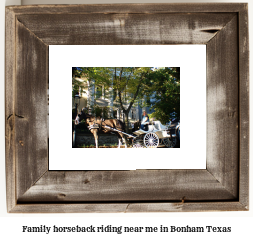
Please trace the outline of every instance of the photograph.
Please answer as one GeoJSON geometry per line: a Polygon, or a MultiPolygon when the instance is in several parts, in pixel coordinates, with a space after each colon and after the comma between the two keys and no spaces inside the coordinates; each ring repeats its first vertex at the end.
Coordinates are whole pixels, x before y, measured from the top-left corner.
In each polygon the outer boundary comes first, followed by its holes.
{"type": "Polygon", "coordinates": [[[133,45],[50,45],[49,50],[49,165],[49,170],[77,170],[88,169],[103,170],[168,169],[206,169],[206,74],[206,45],[168,45],[164,46],[156,45],[141,46],[133,45]],[[200,149],[196,150],[191,141],[197,142],[200,149]],[[118,58],[114,56],[119,52],[125,57],[118,58]],[[194,156],[193,160],[186,159],[189,154],[194,156]],[[201,129],[196,134],[192,127],[201,129]],[[78,52],[73,58],[73,52],[78,52]],[[197,66],[198,70],[191,71],[197,66]],[[122,163],[125,159],[129,163],[122,163]]]}
{"type": "Polygon", "coordinates": [[[72,67],[72,120],[73,148],[180,148],[180,67],[72,67]]]}

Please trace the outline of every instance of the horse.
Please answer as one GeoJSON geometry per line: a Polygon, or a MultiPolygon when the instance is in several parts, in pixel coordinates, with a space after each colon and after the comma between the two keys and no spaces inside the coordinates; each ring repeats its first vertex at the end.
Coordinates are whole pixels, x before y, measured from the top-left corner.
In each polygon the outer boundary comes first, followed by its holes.
{"type": "Polygon", "coordinates": [[[100,117],[97,117],[87,114],[83,108],[80,113],[76,116],[75,121],[75,125],[77,125],[83,120],[85,120],[88,126],[88,127],[93,135],[95,140],[96,148],[98,148],[98,132],[101,131],[105,133],[115,133],[118,137],[118,147],[119,149],[121,145],[121,141],[125,144],[125,148],[127,148],[126,140],[125,135],[117,131],[110,130],[107,126],[106,128],[105,125],[123,132],[125,131],[125,124],[121,121],[117,119],[107,119],[105,120],[100,117]]]}

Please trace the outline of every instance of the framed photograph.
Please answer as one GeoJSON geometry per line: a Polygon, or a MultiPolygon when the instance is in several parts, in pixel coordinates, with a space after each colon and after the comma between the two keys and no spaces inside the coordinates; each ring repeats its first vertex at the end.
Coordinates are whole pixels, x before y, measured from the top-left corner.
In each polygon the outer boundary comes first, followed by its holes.
{"type": "Polygon", "coordinates": [[[58,78],[67,83],[61,84],[59,94],[50,94],[49,121],[49,170],[125,170],[148,169],[206,169],[206,45],[102,45],[98,46],[60,45],[51,45],[49,49],[49,86],[50,92],[57,92],[59,88],[59,82],[58,78]],[[91,67],[93,66],[118,65],[117,51],[124,56],[119,63],[125,67],[91,67]],[[141,123],[143,112],[147,112],[149,122],[141,128],[141,123]],[[69,115],[58,119],[58,112],[65,110],[69,108],[69,115]],[[192,133],[192,125],[197,122],[201,130],[197,133],[192,133]],[[115,150],[122,144],[122,148],[129,148],[127,152],[115,150]],[[193,74],[189,74],[192,68],[199,66],[199,70],[193,74]],[[126,67],[128,66],[147,66],[149,65],[160,65],[160,67],[126,67]],[[159,148],[150,150],[135,150],[131,148],[159,148]],[[198,151],[189,141],[198,143],[198,151]],[[89,67],[73,67],[71,66],[82,64],[89,67]],[[193,159],[187,159],[189,154],[195,155],[193,159]],[[62,97],[59,104],[59,95],[69,95],[62,97]],[[72,109],[72,124],[69,122],[72,109]],[[189,91],[193,82],[196,86],[189,91]],[[170,65],[175,67],[165,67],[165,63],[170,65]],[[93,52],[99,52],[100,58],[93,52]],[[100,148],[94,151],[89,148],[100,148]],[[75,143],[71,146],[72,142],[76,137],[75,143]],[[74,98],[77,94],[77,102],[74,98]],[[164,149],[168,148],[166,152],[160,148],[164,149]],[[202,108],[196,111],[195,108],[202,108]],[[74,74],[72,79],[72,69],[74,74]],[[123,135],[120,131],[124,131],[123,135]]]}
{"type": "MultiPolygon", "coordinates": [[[[249,204],[249,56],[248,29],[248,5],[243,3],[208,3],[204,4],[145,4],[12,6],[6,8],[6,156],[7,210],[12,213],[85,212],[167,212],[206,211],[247,211],[249,204]],[[104,120],[122,120],[130,127],[121,130],[129,143],[128,148],[84,148],[77,147],[78,125],[82,118],[89,125],[89,133],[105,127],[104,120]],[[151,107],[160,99],[157,95],[162,96],[160,88],[154,86],[159,74],[171,75],[180,70],[180,110],[173,106],[175,114],[163,107],[166,115],[156,114],[158,119],[151,120],[154,115],[151,107]],[[180,146],[171,149],[173,134],[168,131],[173,115],[180,112],[180,146]],[[147,81],[138,102],[134,95],[137,80],[145,74],[147,81]],[[130,125],[147,117],[149,119],[147,128],[140,127],[135,134],[130,125]],[[114,73],[114,79],[129,83],[128,88],[120,89],[124,83],[117,86],[109,80],[110,72],[114,73]],[[128,110],[129,115],[125,112],[134,97],[138,103],[128,110]],[[97,108],[98,103],[107,103],[105,109],[97,108]],[[86,95],[80,102],[82,94],[86,95]],[[148,91],[148,86],[154,93],[148,91]],[[135,77],[131,83],[133,73],[135,77]]],[[[94,146],[99,147],[103,142],[93,134],[94,146]]],[[[116,128],[111,124],[107,129],[117,133],[116,128]]],[[[173,80],[178,81],[177,76],[173,75],[173,80]]],[[[178,131],[174,134],[178,139],[178,131]]]]}

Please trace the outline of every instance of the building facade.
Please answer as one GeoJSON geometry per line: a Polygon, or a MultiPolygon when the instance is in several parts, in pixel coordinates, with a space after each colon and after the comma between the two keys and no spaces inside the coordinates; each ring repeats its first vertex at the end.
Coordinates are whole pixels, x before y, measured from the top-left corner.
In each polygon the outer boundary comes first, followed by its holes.
{"type": "MultiPolygon", "coordinates": [[[[79,90],[80,102],[78,106],[78,112],[83,108],[88,108],[90,114],[92,114],[92,108],[96,107],[103,108],[107,108],[106,113],[107,113],[106,118],[115,118],[124,121],[125,117],[124,113],[121,109],[119,104],[116,100],[115,93],[112,87],[107,90],[104,89],[104,86],[97,86],[94,80],[88,80],[84,78],[74,78],[82,83],[82,90],[80,86],[79,90]]],[[[132,123],[142,119],[142,113],[144,110],[148,113],[152,112],[146,107],[142,107],[138,104],[132,106],[129,112],[128,117],[128,121],[132,123]]],[[[72,101],[72,109],[75,109],[75,103],[73,98],[72,101]]],[[[103,112],[100,116],[104,117],[103,112]]],[[[128,106],[126,102],[125,108],[128,106]]]]}

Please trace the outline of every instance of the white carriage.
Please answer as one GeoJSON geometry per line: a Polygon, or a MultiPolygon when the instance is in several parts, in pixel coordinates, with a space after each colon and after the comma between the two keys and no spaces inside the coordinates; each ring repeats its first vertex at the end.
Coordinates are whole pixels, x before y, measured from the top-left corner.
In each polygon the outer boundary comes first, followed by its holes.
{"type": "Polygon", "coordinates": [[[154,121],[150,122],[147,122],[145,126],[147,130],[140,129],[132,133],[136,136],[133,140],[133,148],[156,148],[160,145],[163,145],[169,148],[175,146],[177,137],[176,134],[174,134],[170,133],[169,128],[168,126],[162,125],[160,121],[154,121]]]}

